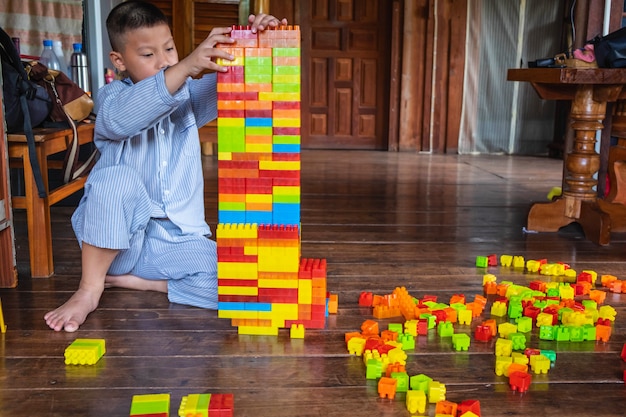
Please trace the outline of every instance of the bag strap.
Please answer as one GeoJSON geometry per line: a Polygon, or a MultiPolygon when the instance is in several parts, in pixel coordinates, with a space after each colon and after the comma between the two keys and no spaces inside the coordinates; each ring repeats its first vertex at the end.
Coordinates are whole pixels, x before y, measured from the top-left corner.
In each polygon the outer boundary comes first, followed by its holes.
{"type": "Polygon", "coordinates": [[[41,170],[37,156],[37,152],[35,146],[35,141],[31,123],[31,121],[25,94],[20,94],[20,101],[24,116],[24,130],[27,140],[29,159],[38,191],[39,197],[44,198],[48,195],[47,194],[43,180],[41,170]]]}
{"type": "Polygon", "coordinates": [[[79,160],[79,151],[80,147],[76,123],[66,111],[57,91],[54,77],[50,76],[43,79],[50,85],[55,97],[55,100],[59,106],[63,111],[72,130],[71,144],[68,144],[64,161],[63,174],[63,179],[64,183],[68,183],[73,180],[89,172],[92,167],[97,155],[97,151],[94,151],[85,162],[81,164],[79,160]]]}

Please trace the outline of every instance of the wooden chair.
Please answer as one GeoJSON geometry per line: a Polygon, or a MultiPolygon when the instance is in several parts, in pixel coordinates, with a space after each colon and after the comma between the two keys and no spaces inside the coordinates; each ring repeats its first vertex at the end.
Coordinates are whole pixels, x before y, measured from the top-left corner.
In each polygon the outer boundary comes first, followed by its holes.
{"type": "MultiPolygon", "coordinates": [[[[44,128],[34,129],[37,155],[47,196],[43,198],[39,197],[29,158],[28,148],[25,135],[21,134],[7,134],[10,167],[23,169],[24,185],[24,196],[12,196],[12,204],[14,209],[26,209],[31,274],[32,278],[48,277],[53,276],[54,272],[50,215],[50,206],[55,204],[82,189],[86,180],[86,176],[78,178],[66,184],[50,189],[49,178],[49,170],[62,168],[62,161],[50,160],[49,156],[65,151],[70,141],[72,133],[72,129],[44,128]]],[[[94,123],[83,123],[78,126],[79,141],[81,145],[93,142],[94,123]]]]}

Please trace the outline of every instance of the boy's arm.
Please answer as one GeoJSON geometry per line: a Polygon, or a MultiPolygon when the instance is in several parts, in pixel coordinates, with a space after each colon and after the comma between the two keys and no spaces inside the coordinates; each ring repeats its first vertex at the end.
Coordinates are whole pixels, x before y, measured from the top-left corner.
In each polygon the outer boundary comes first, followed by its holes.
{"type": "MultiPolygon", "coordinates": [[[[181,88],[186,81],[188,77],[194,77],[204,71],[209,70],[222,72],[226,72],[228,69],[215,63],[215,58],[222,58],[230,60],[235,59],[232,55],[221,49],[214,48],[218,44],[233,44],[235,41],[229,37],[232,28],[214,28],[206,39],[189,55],[176,64],[166,69],[165,73],[166,85],[172,95],[181,88]]],[[[279,20],[273,16],[264,14],[250,15],[248,19],[250,23],[252,32],[262,31],[269,27],[277,27],[281,25],[287,25],[287,19],[279,20]]]]}

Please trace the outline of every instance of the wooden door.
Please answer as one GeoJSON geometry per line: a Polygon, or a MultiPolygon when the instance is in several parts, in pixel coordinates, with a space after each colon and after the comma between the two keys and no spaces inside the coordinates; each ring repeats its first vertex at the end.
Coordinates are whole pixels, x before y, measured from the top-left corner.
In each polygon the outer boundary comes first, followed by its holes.
{"type": "Polygon", "coordinates": [[[302,35],[302,147],[307,148],[358,149],[378,150],[387,149],[390,57],[391,2],[384,0],[313,0],[300,3],[300,23],[302,35]]]}

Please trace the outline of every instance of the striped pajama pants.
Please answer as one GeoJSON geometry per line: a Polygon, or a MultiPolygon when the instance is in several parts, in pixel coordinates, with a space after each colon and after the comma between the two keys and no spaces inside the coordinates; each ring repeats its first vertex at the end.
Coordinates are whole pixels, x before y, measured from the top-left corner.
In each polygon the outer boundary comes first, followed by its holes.
{"type": "Polygon", "coordinates": [[[217,244],[206,236],[181,233],[180,229],[169,220],[151,218],[153,204],[136,172],[128,167],[117,165],[93,171],[85,185],[85,193],[78,207],[72,216],[72,225],[81,248],[83,240],[93,246],[120,250],[109,270],[110,275],[131,274],[147,280],[168,280],[168,297],[170,302],[212,309],[217,309],[217,244]]]}

